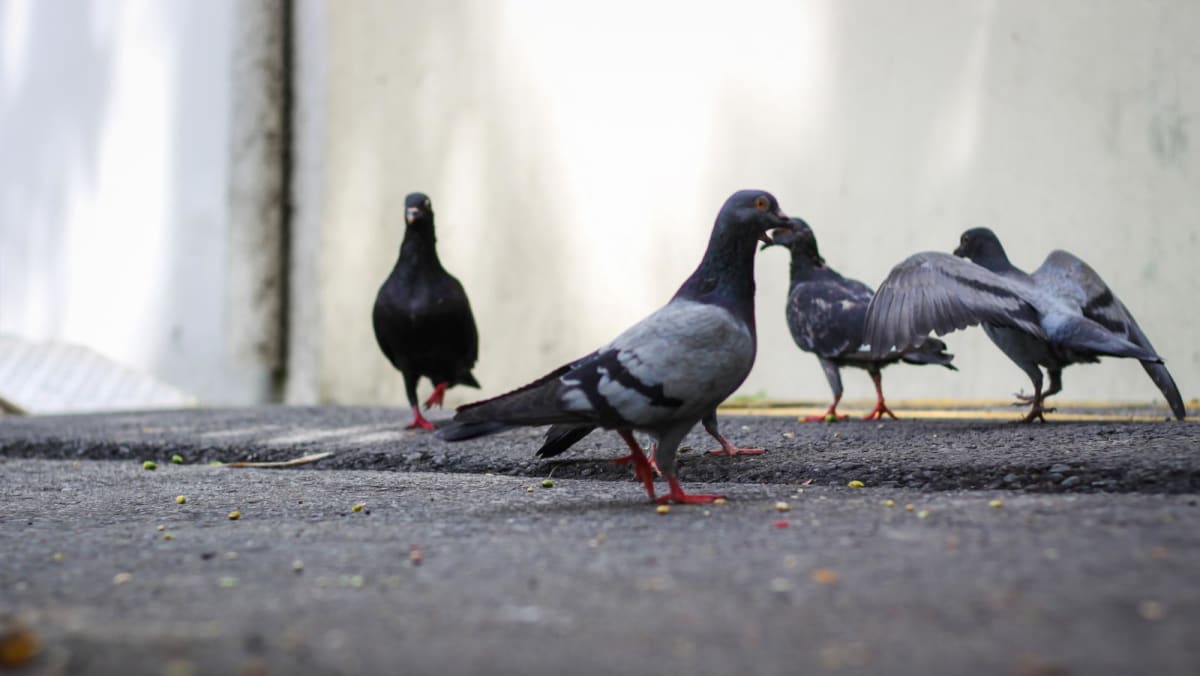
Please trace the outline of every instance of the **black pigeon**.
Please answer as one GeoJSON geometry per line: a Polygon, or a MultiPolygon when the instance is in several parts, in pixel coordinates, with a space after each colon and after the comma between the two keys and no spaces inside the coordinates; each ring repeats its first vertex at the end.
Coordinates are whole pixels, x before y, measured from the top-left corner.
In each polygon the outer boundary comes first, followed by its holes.
{"type": "Polygon", "coordinates": [[[667,478],[671,491],[658,502],[710,502],[719,496],[685,494],[676,477],[676,450],[694,424],[707,416],[747,378],[756,356],[753,266],[757,240],[766,241],[766,231],[790,225],[773,196],[764,191],[735,192],[724,204],[717,217],[707,249],[698,267],[668,303],[594,352],[510,393],[458,408],[454,426],[438,431],[441,439],[456,440],[494,432],[500,428],[521,425],[562,425],[564,433],[595,426],[616,431],[629,447],[636,472],[651,499],[655,499],[652,468],[632,432],[647,433],[657,441],[655,453],[658,469],[667,478]]]}
{"type": "Polygon", "coordinates": [[[881,383],[881,368],[900,361],[912,364],[937,364],[953,370],[952,355],[945,352],[945,343],[930,336],[914,347],[902,350],[891,350],[881,356],[873,356],[863,344],[867,309],[873,295],[872,290],[860,281],[845,278],[824,263],[811,228],[802,219],[792,218],[792,231],[778,231],[772,235],[772,243],[763,245],[763,249],[775,245],[787,247],[791,251],[790,288],[786,309],[786,320],[794,341],[802,350],[816,354],[833,393],[833,402],[825,414],[804,418],[808,422],[839,419],[836,408],[842,396],[841,367],[847,366],[865,369],[873,381],[877,395],[876,407],[863,419],[880,419],[885,415],[897,418],[884,402],[881,383]]]}
{"type": "Polygon", "coordinates": [[[385,356],[403,375],[407,397],[415,418],[407,428],[434,429],[434,425],[423,417],[418,406],[417,385],[421,377],[428,377],[436,387],[424,406],[441,405],[446,388],[457,385],[480,387],[471,372],[478,356],[478,336],[470,306],[462,285],[441,266],[435,246],[434,215],[429,198],[422,193],[411,193],[405,199],[406,231],[396,264],[377,294],[373,312],[373,322],[376,339],[385,356]]]}
{"type": "Polygon", "coordinates": [[[874,351],[913,344],[935,330],[939,335],[980,323],[991,340],[1030,377],[1034,387],[1033,396],[1017,395],[1021,403],[1033,405],[1023,421],[1044,420],[1044,399],[1062,390],[1061,371],[1070,364],[1098,362],[1102,355],[1137,359],[1166,398],[1177,419],[1186,417],[1182,398],[1162,360],[1127,309],[1092,268],[1075,256],[1062,250],[1053,251],[1031,276],[1010,263],[996,235],[985,227],[964,231],[954,256],[936,252],[917,253],[895,267],[878,290],[867,312],[867,341],[874,351]],[[1039,367],[1045,367],[1050,379],[1050,389],[1042,391],[1043,378],[1039,367]]]}

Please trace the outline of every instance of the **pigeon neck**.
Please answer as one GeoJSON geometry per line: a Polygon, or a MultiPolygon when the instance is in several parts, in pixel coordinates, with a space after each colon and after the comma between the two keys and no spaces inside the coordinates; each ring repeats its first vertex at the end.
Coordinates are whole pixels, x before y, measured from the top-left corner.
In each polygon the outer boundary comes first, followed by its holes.
{"type": "Polygon", "coordinates": [[[1020,273],[1019,269],[1012,265],[1003,249],[998,245],[986,249],[972,257],[973,262],[987,269],[992,272],[1003,275],[1015,272],[1020,273]]]}
{"type": "Polygon", "coordinates": [[[800,281],[806,281],[815,278],[819,276],[819,271],[824,269],[803,252],[793,251],[791,256],[790,273],[790,280],[793,284],[800,281]]]}
{"type": "Polygon", "coordinates": [[[755,285],[753,266],[757,240],[745,236],[737,237],[718,226],[714,231],[706,251],[698,267],[675,294],[675,298],[716,305],[724,308],[745,323],[753,335],[755,331],[754,304],[755,285]]]}
{"type": "Polygon", "coordinates": [[[415,223],[406,229],[399,256],[400,260],[413,260],[436,265],[440,265],[436,249],[436,239],[432,223],[415,223]]]}

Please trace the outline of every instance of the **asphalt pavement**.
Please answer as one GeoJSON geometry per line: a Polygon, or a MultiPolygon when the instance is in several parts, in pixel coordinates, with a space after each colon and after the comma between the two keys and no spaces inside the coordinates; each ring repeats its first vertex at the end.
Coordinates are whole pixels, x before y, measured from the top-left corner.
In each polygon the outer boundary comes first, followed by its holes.
{"type": "Polygon", "coordinates": [[[768,448],[763,456],[729,458],[704,455],[714,444],[701,432],[689,437],[679,472],[687,490],[724,493],[726,505],[676,506],[661,515],[628,472],[607,460],[624,452],[614,434],[595,433],[560,461],[536,461],[537,429],[452,445],[401,428],[407,416],[395,408],[267,408],[0,419],[0,658],[24,673],[207,674],[484,674],[798,674],[1200,674],[1200,425],[1113,419],[1028,425],[972,419],[799,424],[791,417],[721,415],[722,431],[738,444],[768,448]],[[230,468],[210,462],[283,461],[315,453],[333,454],[293,469],[230,468]]]}

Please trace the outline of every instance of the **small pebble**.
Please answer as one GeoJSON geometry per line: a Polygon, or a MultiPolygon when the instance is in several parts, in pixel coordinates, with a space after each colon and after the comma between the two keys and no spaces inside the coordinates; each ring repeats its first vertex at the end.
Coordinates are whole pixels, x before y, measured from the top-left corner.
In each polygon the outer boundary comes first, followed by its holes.
{"type": "Polygon", "coordinates": [[[229,520],[236,520],[240,519],[241,514],[239,510],[233,510],[228,515],[229,520]]]}
{"type": "Polygon", "coordinates": [[[850,488],[855,489],[863,488],[864,484],[861,480],[852,480],[846,485],[850,488]]]}
{"type": "Polygon", "coordinates": [[[148,460],[143,462],[143,469],[146,470],[152,471],[157,469],[157,463],[153,461],[148,460]]]}

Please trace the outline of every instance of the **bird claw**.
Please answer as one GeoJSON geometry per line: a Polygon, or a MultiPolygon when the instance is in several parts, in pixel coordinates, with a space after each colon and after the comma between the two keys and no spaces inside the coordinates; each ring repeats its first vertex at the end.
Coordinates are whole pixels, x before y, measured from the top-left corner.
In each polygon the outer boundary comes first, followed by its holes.
{"type": "Polygon", "coordinates": [[[423,418],[418,418],[404,428],[407,430],[420,429],[428,431],[432,431],[435,430],[435,425],[429,421],[423,418]]]}
{"type": "Polygon", "coordinates": [[[885,414],[895,421],[899,418],[884,404],[880,401],[871,412],[864,416],[863,420],[882,420],[885,414]]]}
{"type": "Polygon", "coordinates": [[[723,496],[712,494],[686,494],[676,478],[673,476],[668,478],[670,490],[668,495],[659,497],[654,501],[660,504],[666,504],[670,503],[683,504],[709,504],[718,499],[722,499],[723,496]]]}
{"type": "Polygon", "coordinates": [[[803,422],[829,422],[844,421],[849,419],[849,414],[838,414],[832,406],[825,414],[807,416],[800,419],[803,422]],[[834,420],[829,420],[831,415],[834,420]]]}
{"type": "Polygon", "coordinates": [[[434,406],[443,407],[444,401],[444,393],[448,387],[448,383],[439,383],[435,385],[435,389],[428,399],[424,402],[424,407],[427,411],[434,406]]]}

